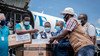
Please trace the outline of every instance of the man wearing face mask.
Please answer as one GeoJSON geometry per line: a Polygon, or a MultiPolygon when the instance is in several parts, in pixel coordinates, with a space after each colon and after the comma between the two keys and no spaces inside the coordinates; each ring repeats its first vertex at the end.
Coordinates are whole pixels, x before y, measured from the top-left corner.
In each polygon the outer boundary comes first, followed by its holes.
{"type": "MultiPolygon", "coordinates": [[[[58,41],[55,40],[53,43],[54,44],[53,48],[53,52],[54,54],[52,55],[57,56],[70,56],[70,52],[71,54],[75,53],[71,51],[74,49],[70,48],[73,46],[71,46],[69,41],[66,37],[64,38],[58,42],[58,41]]],[[[62,33],[64,29],[63,26],[64,26],[64,22],[62,21],[58,21],[56,24],[55,30],[56,29],[57,30],[53,36],[56,36],[62,33]]],[[[73,56],[72,54],[71,56],[73,56]]]]}
{"type": "Polygon", "coordinates": [[[15,28],[15,32],[18,34],[23,34],[30,33],[34,33],[38,31],[37,29],[32,29],[32,26],[30,24],[30,16],[27,14],[25,14],[22,16],[23,20],[21,23],[16,24],[15,28]]]}
{"type": "Polygon", "coordinates": [[[55,40],[59,41],[65,37],[66,36],[68,36],[68,38],[75,52],[75,55],[78,56],[94,56],[95,50],[94,44],[93,43],[88,35],[86,34],[85,33],[82,26],[81,26],[77,20],[74,16],[75,16],[74,9],[69,7],[67,9],[66,7],[62,13],[64,15],[64,19],[66,23],[66,29],[59,35],[51,38],[50,43],[51,43],[55,40]]]}
{"type": "Polygon", "coordinates": [[[89,35],[94,44],[96,43],[96,30],[94,26],[88,22],[88,16],[85,14],[80,14],[78,17],[78,19],[83,27],[85,32],[85,33],[89,35]]]}
{"type": "Polygon", "coordinates": [[[6,21],[4,14],[2,13],[0,13],[0,56],[8,56],[8,36],[10,33],[9,34],[9,29],[5,24],[5,19],[6,21]]]}
{"type": "Polygon", "coordinates": [[[50,37],[51,37],[53,32],[51,32],[51,24],[49,22],[45,22],[44,27],[44,31],[41,32],[37,37],[37,39],[50,39],[50,37]]]}

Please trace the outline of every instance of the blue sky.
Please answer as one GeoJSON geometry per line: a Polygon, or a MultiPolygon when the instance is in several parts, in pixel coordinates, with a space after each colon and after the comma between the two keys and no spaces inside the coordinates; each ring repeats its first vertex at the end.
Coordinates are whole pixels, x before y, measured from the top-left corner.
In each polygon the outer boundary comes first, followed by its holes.
{"type": "Polygon", "coordinates": [[[72,7],[75,11],[77,14],[78,15],[81,13],[86,13],[88,16],[88,21],[97,27],[99,27],[100,29],[100,0],[31,0],[29,6],[29,10],[34,11],[40,12],[44,11],[44,14],[46,14],[58,17],[62,18],[63,16],[59,14],[64,10],[64,8],[68,7],[72,7]]]}

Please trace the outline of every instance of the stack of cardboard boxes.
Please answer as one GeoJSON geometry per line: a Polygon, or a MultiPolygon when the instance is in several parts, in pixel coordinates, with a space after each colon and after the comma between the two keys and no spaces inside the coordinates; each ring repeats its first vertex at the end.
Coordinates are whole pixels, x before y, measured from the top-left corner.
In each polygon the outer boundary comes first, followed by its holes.
{"type": "Polygon", "coordinates": [[[33,39],[31,43],[27,43],[27,44],[24,43],[23,45],[16,48],[16,56],[52,56],[52,45],[48,43],[48,39],[33,39]]]}
{"type": "Polygon", "coordinates": [[[52,52],[51,45],[49,44],[24,44],[24,56],[52,56],[52,52]]]}

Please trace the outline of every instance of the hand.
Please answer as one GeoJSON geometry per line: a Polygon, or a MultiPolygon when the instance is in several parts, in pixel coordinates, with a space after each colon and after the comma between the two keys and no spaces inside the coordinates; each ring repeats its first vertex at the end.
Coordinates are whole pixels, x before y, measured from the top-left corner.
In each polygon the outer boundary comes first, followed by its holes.
{"type": "Polygon", "coordinates": [[[56,40],[54,40],[53,44],[58,44],[58,41],[56,40]]]}
{"type": "Polygon", "coordinates": [[[40,31],[38,29],[34,29],[29,31],[32,33],[34,33],[40,31]]]}
{"type": "Polygon", "coordinates": [[[35,32],[36,32],[40,31],[37,29],[32,30],[35,32]]]}

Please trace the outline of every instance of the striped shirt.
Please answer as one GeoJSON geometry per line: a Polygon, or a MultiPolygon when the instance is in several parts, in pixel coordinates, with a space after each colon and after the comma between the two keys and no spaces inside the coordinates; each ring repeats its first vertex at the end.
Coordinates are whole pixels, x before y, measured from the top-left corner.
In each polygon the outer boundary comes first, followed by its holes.
{"type": "Polygon", "coordinates": [[[66,25],[66,29],[69,31],[72,31],[74,28],[75,30],[75,28],[77,24],[76,20],[77,21],[75,18],[71,18],[67,21],[66,25]]]}

